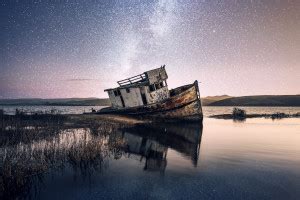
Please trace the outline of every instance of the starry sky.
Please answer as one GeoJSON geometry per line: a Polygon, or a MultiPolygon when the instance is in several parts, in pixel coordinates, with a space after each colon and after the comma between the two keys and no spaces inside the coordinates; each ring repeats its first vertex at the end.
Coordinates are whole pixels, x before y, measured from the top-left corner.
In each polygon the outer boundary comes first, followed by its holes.
{"type": "Polygon", "coordinates": [[[226,94],[236,96],[270,94],[300,94],[300,0],[294,0],[197,0],[105,0],[69,1],[65,0],[31,1],[11,1],[0,2],[0,98],[28,98],[107,97],[104,89],[117,86],[116,81],[138,74],[165,64],[169,77],[168,82],[169,88],[191,83],[197,79],[200,83],[201,96],[221,95],[226,94]]]}

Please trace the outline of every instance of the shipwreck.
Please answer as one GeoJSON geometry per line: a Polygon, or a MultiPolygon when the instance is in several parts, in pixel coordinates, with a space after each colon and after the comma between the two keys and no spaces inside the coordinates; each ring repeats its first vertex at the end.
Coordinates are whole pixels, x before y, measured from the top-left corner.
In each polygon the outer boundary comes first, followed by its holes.
{"type": "Polygon", "coordinates": [[[127,115],[154,119],[166,121],[202,121],[203,117],[202,108],[200,98],[200,94],[197,80],[190,84],[169,90],[167,82],[168,76],[164,66],[160,67],[126,79],[117,82],[119,87],[104,90],[108,93],[111,103],[111,107],[107,107],[102,109],[97,112],[99,114],[114,114],[127,115]]]}

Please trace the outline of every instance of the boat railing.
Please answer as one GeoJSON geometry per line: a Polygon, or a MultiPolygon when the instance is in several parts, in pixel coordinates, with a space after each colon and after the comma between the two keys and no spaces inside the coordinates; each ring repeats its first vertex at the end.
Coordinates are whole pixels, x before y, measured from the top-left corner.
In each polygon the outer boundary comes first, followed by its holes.
{"type": "Polygon", "coordinates": [[[145,74],[143,73],[144,74],[137,75],[130,78],[129,78],[122,80],[116,82],[121,86],[129,85],[135,83],[143,82],[147,79],[145,74]]]}

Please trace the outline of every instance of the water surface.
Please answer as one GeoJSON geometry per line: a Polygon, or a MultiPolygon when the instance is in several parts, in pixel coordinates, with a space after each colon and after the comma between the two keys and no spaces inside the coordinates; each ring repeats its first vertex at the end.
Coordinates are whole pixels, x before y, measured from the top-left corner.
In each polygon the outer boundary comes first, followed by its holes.
{"type": "Polygon", "coordinates": [[[205,118],[202,126],[198,124],[166,124],[151,126],[138,126],[105,133],[93,128],[80,128],[63,130],[55,137],[24,144],[1,148],[2,155],[12,150],[17,150],[24,160],[32,159],[32,155],[36,155],[33,160],[40,162],[46,157],[52,156],[54,165],[37,178],[32,178],[30,186],[26,193],[28,197],[35,199],[53,199],[57,198],[72,199],[300,199],[300,119],[284,119],[280,120],[262,119],[248,119],[244,122],[235,122],[231,120],[221,120],[205,118]]]}
{"type": "MultiPolygon", "coordinates": [[[[4,110],[6,114],[15,114],[16,109],[22,110],[22,111],[30,113],[33,112],[49,112],[53,110],[57,111],[62,114],[81,114],[84,112],[91,112],[92,107],[93,109],[99,110],[105,106],[6,106],[0,105],[0,109],[4,110]]],[[[300,107],[238,107],[246,110],[247,114],[272,114],[278,112],[282,112],[288,114],[293,114],[300,113],[300,107]]],[[[234,107],[228,106],[204,106],[203,109],[204,116],[216,115],[223,114],[231,114],[234,107]]]]}

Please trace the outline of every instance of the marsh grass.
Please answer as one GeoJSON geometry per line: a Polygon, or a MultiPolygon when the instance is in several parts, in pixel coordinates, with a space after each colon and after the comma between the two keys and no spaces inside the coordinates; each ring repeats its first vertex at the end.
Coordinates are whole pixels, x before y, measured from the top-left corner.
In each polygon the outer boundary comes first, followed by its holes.
{"type": "Polygon", "coordinates": [[[13,116],[7,115],[0,112],[0,159],[0,199],[4,199],[27,198],[30,190],[36,187],[35,184],[42,184],[45,172],[55,169],[63,169],[69,166],[85,177],[91,177],[93,173],[105,169],[107,165],[107,158],[111,157],[115,158],[119,158],[122,153],[121,147],[123,143],[116,137],[111,136],[120,128],[128,126],[121,123],[115,123],[103,120],[93,120],[84,118],[73,118],[66,115],[42,113],[37,113],[29,115],[20,111],[13,116]],[[108,139],[110,135],[111,142],[108,146],[108,139]]]}
{"type": "Polygon", "coordinates": [[[17,143],[22,142],[26,143],[31,141],[52,136],[58,133],[58,131],[63,127],[65,120],[66,122],[66,117],[62,115],[41,114],[27,115],[19,113],[16,115],[0,115],[0,128],[1,132],[0,137],[0,147],[7,145],[12,145],[17,143]]]}
{"type": "Polygon", "coordinates": [[[242,120],[246,119],[246,111],[242,109],[238,108],[234,108],[232,112],[233,119],[236,120],[242,120]]]}
{"type": "Polygon", "coordinates": [[[273,119],[278,119],[287,118],[288,116],[288,115],[284,113],[280,113],[279,112],[272,114],[270,117],[273,119]]]}
{"type": "Polygon", "coordinates": [[[212,118],[223,119],[232,119],[237,122],[243,122],[248,118],[264,118],[269,119],[267,118],[274,120],[278,119],[291,118],[298,118],[300,117],[300,113],[290,114],[282,113],[278,112],[271,114],[247,114],[245,110],[238,108],[234,108],[232,112],[232,114],[226,114],[214,115],[208,116],[212,118]]]}

